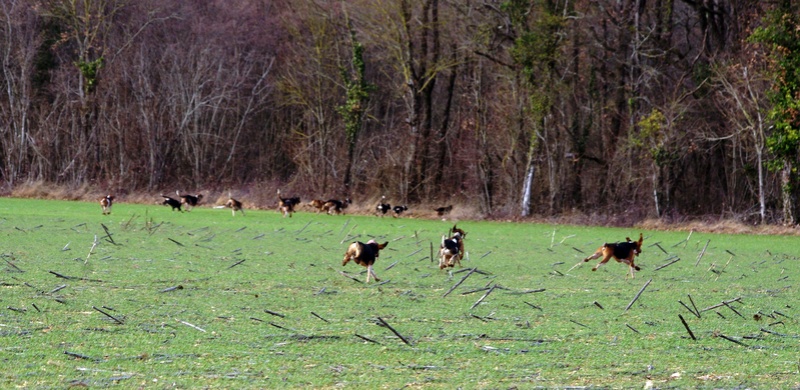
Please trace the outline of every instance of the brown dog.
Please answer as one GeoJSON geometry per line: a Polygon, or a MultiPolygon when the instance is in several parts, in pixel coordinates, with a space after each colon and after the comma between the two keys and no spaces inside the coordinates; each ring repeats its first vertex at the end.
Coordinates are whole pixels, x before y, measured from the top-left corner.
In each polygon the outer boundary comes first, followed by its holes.
{"type": "Polygon", "coordinates": [[[461,263],[460,261],[464,254],[464,243],[463,241],[466,234],[465,232],[455,226],[451,229],[451,237],[442,236],[442,241],[439,254],[440,255],[439,268],[442,269],[449,267],[454,267],[457,263],[461,268],[461,263]]]}
{"type": "Polygon", "coordinates": [[[332,215],[337,214],[342,214],[348,205],[352,203],[350,198],[347,198],[343,201],[338,200],[334,199],[331,199],[324,203],[322,210],[326,212],[327,214],[332,215]]]}
{"type": "Polygon", "coordinates": [[[179,198],[182,205],[186,206],[186,211],[190,211],[193,207],[197,206],[204,196],[201,194],[196,195],[184,194],[182,195],[179,190],[175,192],[179,198]]]}
{"type": "Polygon", "coordinates": [[[442,217],[448,214],[452,211],[453,206],[451,205],[447,205],[449,206],[440,207],[435,209],[436,212],[439,217],[442,217]]]}
{"type": "Polygon", "coordinates": [[[100,199],[100,203],[102,208],[102,213],[103,215],[107,215],[111,213],[112,203],[113,205],[114,196],[110,195],[110,194],[100,199]]]}
{"type": "Polygon", "coordinates": [[[232,215],[235,216],[237,211],[240,211],[243,217],[245,215],[243,207],[242,202],[239,201],[231,197],[225,204],[224,207],[231,208],[232,210],[232,215]]]}
{"type": "Polygon", "coordinates": [[[325,201],[318,199],[312,199],[307,205],[316,209],[318,213],[323,210],[325,203],[325,201]]]}
{"type": "Polygon", "coordinates": [[[641,232],[640,237],[638,241],[632,241],[626,237],[626,242],[618,243],[606,243],[602,246],[592,255],[584,259],[585,262],[602,257],[604,258],[591,271],[595,271],[601,266],[608,262],[613,257],[617,262],[621,262],[629,265],[631,278],[634,278],[635,270],[640,270],[640,267],[634,264],[634,258],[640,254],[643,240],[641,232]]]}
{"type": "Polygon", "coordinates": [[[388,244],[388,242],[381,244],[376,243],[374,240],[369,240],[366,244],[362,242],[353,242],[348,248],[344,256],[342,266],[346,265],[351,259],[357,264],[367,267],[367,276],[366,281],[368,284],[371,274],[375,281],[380,281],[373,271],[373,265],[379,256],[379,251],[385,248],[388,244]]]}
{"type": "Polygon", "coordinates": [[[280,189],[277,190],[278,202],[278,207],[284,218],[287,216],[292,217],[292,214],[295,210],[295,206],[301,202],[299,197],[293,197],[285,198],[281,197],[281,193],[280,189]]]}

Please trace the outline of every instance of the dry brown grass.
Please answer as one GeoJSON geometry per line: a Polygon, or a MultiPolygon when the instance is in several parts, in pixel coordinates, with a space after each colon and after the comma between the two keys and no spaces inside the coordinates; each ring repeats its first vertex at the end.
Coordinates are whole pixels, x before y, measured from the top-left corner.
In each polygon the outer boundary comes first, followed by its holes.
{"type": "Polygon", "coordinates": [[[67,200],[73,201],[84,200],[96,200],[108,194],[94,190],[87,185],[73,186],[62,186],[54,184],[37,181],[35,182],[25,182],[13,188],[10,193],[10,197],[21,198],[67,200]]]}

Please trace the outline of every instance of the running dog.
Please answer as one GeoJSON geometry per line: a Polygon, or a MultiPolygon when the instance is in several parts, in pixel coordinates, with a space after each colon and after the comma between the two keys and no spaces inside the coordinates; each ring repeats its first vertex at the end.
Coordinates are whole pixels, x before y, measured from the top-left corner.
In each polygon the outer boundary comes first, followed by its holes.
{"type": "Polygon", "coordinates": [[[394,215],[392,216],[396,218],[398,217],[404,212],[408,210],[408,207],[405,205],[401,205],[403,206],[398,205],[393,208],[394,215]]]}
{"type": "Polygon", "coordinates": [[[367,267],[367,275],[366,282],[368,283],[370,279],[370,275],[374,278],[376,282],[380,280],[373,271],[373,266],[379,255],[379,251],[385,248],[388,244],[388,242],[381,244],[376,243],[374,240],[369,240],[366,244],[362,242],[357,241],[350,244],[344,256],[342,265],[345,266],[351,259],[357,264],[367,267]]]}
{"type": "Polygon", "coordinates": [[[640,232],[640,237],[638,241],[632,241],[626,236],[626,242],[616,243],[606,243],[602,246],[592,255],[584,259],[584,263],[594,259],[603,258],[596,266],[591,269],[595,271],[601,266],[608,262],[612,257],[618,262],[627,264],[630,268],[630,274],[633,279],[636,271],[640,270],[640,267],[634,264],[634,260],[641,252],[641,248],[643,240],[643,236],[640,232]]]}
{"type": "Polygon", "coordinates": [[[241,212],[242,216],[246,215],[245,214],[243,207],[242,202],[239,201],[231,197],[230,197],[223,207],[231,208],[232,212],[232,215],[235,216],[237,211],[241,212]]]}
{"type": "Polygon", "coordinates": [[[461,268],[461,263],[460,261],[464,253],[464,245],[463,241],[465,237],[466,233],[455,226],[451,229],[451,237],[442,236],[442,241],[439,253],[440,259],[439,264],[439,268],[442,269],[449,267],[454,267],[457,263],[461,268]]]}
{"type": "Polygon", "coordinates": [[[160,195],[165,199],[160,203],[163,205],[167,205],[171,207],[174,212],[177,208],[177,210],[181,212],[184,212],[181,208],[182,205],[180,201],[177,200],[166,195],[161,194],[163,195],[160,195]]]}
{"type": "Polygon", "coordinates": [[[281,195],[280,189],[277,190],[278,202],[278,208],[283,214],[284,219],[287,215],[291,218],[294,211],[295,206],[301,202],[299,197],[282,198],[281,195]]]}
{"type": "Polygon", "coordinates": [[[112,203],[113,205],[114,196],[110,195],[108,195],[100,199],[100,204],[102,208],[102,213],[103,215],[107,215],[111,213],[112,203]]]}
{"type": "Polygon", "coordinates": [[[203,196],[202,194],[195,195],[185,194],[181,195],[179,189],[176,193],[180,199],[181,204],[186,206],[186,211],[190,211],[194,207],[202,200],[203,196]]]}
{"type": "Polygon", "coordinates": [[[442,217],[448,214],[452,211],[453,206],[451,205],[447,205],[449,206],[445,206],[437,208],[433,211],[436,211],[438,216],[441,217],[442,217]]]}
{"type": "Polygon", "coordinates": [[[379,216],[383,216],[384,215],[391,209],[391,205],[387,203],[383,203],[385,200],[385,196],[382,196],[381,201],[376,207],[376,210],[379,216]]]}
{"type": "Polygon", "coordinates": [[[307,205],[313,208],[315,208],[317,213],[322,212],[325,204],[325,202],[319,199],[312,199],[307,205]]]}
{"type": "Polygon", "coordinates": [[[344,209],[346,209],[351,202],[350,198],[346,198],[343,202],[335,199],[331,199],[326,202],[323,206],[322,210],[326,211],[329,215],[338,214],[342,214],[344,209]]]}

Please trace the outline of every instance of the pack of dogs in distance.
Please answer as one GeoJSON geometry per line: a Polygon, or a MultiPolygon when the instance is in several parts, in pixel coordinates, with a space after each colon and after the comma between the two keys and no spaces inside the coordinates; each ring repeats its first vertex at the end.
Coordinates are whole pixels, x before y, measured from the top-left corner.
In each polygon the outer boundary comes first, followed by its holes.
{"type": "MultiPolygon", "coordinates": [[[[644,236],[640,233],[639,241],[633,241],[627,237],[625,242],[605,243],[592,254],[577,264],[600,258],[602,259],[591,271],[595,271],[613,258],[618,262],[628,265],[631,278],[635,278],[635,271],[641,270],[633,260],[640,255],[644,236]]],[[[378,243],[371,239],[366,243],[355,241],[349,245],[344,255],[342,267],[350,261],[367,268],[366,283],[372,277],[376,282],[380,280],[374,272],[373,266],[379,257],[380,251],[388,246],[388,242],[378,243]]],[[[462,268],[461,261],[465,253],[464,242],[466,232],[454,225],[447,235],[442,236],[439,252],[439,269],[453,268],[457,265],[462,268]]],[[[161,194],[162,201],[156,203],[171,207],[173,211],[189,211],[202,201],[203,195],[182,194],[176,190],[177,199],[167,195],[161,194]]],[[[352,203],[350,197],[343,200],[331,199],[325,201],[315,198],[306,204],[318,213],[323,212],[330,215],[343,214],[345,209],[352,203]]],[[[296,207],[302,203],[299,197],[282,197],[280,190],[277,190],[278,209],[284,217],[292,217],[296,207]]],[[[391,206],[383,196],[375,209],[377,215],[381,217],[392,211],[395,219],[409,209],[406,205],[391,206]]],[[[245,215],[242,203],[229,195],[229,199],[222,205],[214,208],[230,208],[234,217],[237,212],[245,215]]],[[[99,200],[103,215],[110,215],[115,198],[110,193],[99,200]]],[[[453,206],[449,205],[434,209],[438,217],[444,217],[452,211],[453,206]]]]}

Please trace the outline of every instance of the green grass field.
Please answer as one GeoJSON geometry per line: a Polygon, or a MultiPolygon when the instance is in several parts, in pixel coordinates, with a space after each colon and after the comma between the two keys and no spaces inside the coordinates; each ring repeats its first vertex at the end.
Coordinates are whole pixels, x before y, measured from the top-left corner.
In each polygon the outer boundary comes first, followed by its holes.
{"type": "Polygon", "coordinates": [[[71,386],[142,388],[553,388],[581,387],[610,388],[791,388],[800,386],[798,275],[798,237],[644,231],[644,251],[636,261],[643,267],[634,280],[626,277],[627,267],[614,261],[591,273],[594,262],[576,264],[604,242],[638,236],[639,230],[517,223],[458,221],[458,226],[467,232],[464,268],[441,272],[429,256],[454,222],[357,216],[332,216],[303,212],[284,219],[275,211],[248,211],[245,217],[205,206],[183,214],[162,206],[116,204],[110,217],[101,215],[99,204],[76,202],[0,199],[1,274],[0,315],[0,356],[4,366],[0,388],[63,388],[71,386]],[[342,256],[350,241],[372,239],[390,241],[374,269],[382,282],[365,284],[364,268],[351,263],[342,268],[342,256]]]}

